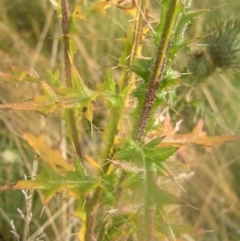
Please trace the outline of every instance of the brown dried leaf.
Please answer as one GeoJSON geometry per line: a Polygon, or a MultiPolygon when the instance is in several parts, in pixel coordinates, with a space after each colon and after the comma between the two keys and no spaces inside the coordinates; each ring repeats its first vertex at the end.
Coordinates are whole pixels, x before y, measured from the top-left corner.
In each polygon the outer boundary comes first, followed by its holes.
{"type": "Polygon", "coordinates": [[[205,132],[203,130],[203,121],[201,120],[198,122],[196,126],[191,133],[183,134],[176,134],[174,130],[174,129],[170,123],[170,116],[167,114],[164,122],[162,127],[158,130],[153,133],[150,133],[148,137],[150,140],[160,136],[165,136],[165,137],[159,145],[159,147],[177,147],[177,148],[191,145],[202,146],[207,148],[210,147],[216,147],[222,144],[229,142],[237,141],[240,140],[240,135],[236,135],[214,136],[207,136],[205,132]]]}

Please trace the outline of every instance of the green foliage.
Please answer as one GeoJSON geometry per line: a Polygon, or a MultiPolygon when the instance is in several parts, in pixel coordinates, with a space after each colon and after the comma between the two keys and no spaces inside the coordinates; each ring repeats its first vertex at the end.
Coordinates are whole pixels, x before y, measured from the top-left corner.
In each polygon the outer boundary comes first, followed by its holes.
{"type": "MultiPolygon", "coordinates": [[[[64,189],[68,189],[77,195],[81,195],[83,196],[101,184],[98,179],[88,176],[85,171],[79,160],[76,160],[75,163],[76,170],[67,172],[64,176],[57,173],[48,165],[44,164],[42,170],[41,174],[37,175],[36,179],[32,180],[20,181],[14,185],[13,189],[33,189],[40,190],[43,192],[45,199],[46,204],[51,198],[64,189]]],[[[1,188],[4,190],[4,187],[1,188]]]]}
{"type": "MultiPolygon", "coordinates": [[[[61,133],[61,138],[70,138],[64,149],[66,160],[56,151],[46,145],[41,136],[31,136],[23,131],[21,134],[32,148],[36,149],[42,161],[39,173],[31,179],[1,186],[0,191],[20,189],[41,190],[47,203],[55,196],[64,190],[68,190],[67,198],[74,195],[79,203],[75,213],[81,221],[81,226],[78,232],[79,239],[86,241],[99,240],[140,240],[147,241],[172,239],[186,233],[196,233],[200,230],[191,227],[175,224],[174,218],[168,218],[167,205],[186,205],[186,202],[159,184],[159,180],[166,179],[176,180],[168,169],[168,159],[175,154],[182,142],[186,144],[191,138],[193,143],[205,146],[213,146],[226,141],[235,140],[231,135],[216,141],[216,137],[197,140],[196,136],[200,138],[203,130],[178,137],[174,134],[170,123],[167,135],[173,138],[166,147],[163,142],[166,133],[155,126],[156,109],[166,106],[168,92],[180,84],[181,73],[175,70],[172,64],[178,51],[194,40],[184,40],[184,35],[189,24],[197,17],[209,10],[191,10],[190,0],[162,0],[158,7],[159,16],[156,26],[149,21],[151,17],[149,2],[145,0],[138,7],[133,0],[131,6],[124,7],[107,2],[99,1],[90,6],[86,3],[81,6],[74,6],[74,11],[68,17],[67,0],[57,1],[51,1],[62,21],[62,33],[65,78],[60,70],[46,72],[46,80],[31,78],[24,72],[18,77],[0,73],[2,77],[18,82],[22,81],[35,82],[41,89],[41,94],[35,96],[32,100],[0,105],[0,110],[17,110],[34,111],[48,116],[60,108],[60,118],[65,124],[66,133],[61,133]],[[117,56],[119,68],[115,72],[109,65],[99,84],[93,79],[94,73],[86,80],[78,71],[75,57],[81,41],[76,41],[80,22],[86,30],[89,19],[99,13],[112,20],[106,11],[108,7],[134,16],[134,23],[128,23],[127,31],[123,30],[122,47],[121,56],[117,56]],[[147,38],[154,47],[154,56],[145,57],[141,50],[147,38]],[[101,113],[105,118],[101,124],[98,117],[101,113]],[[86,122],[91,125],[91,136],[86,126],[86,122]],[[137,106],[132,106],[133,101],[137,106]]],[[[200,79],[206,78],[218,67],[227,68],[238,68],[239,44],[239,30],[237,21],[228,23],[217,29],[216,33],[207,37],[210,45],[203,51],[193,53],[187,68],[200,79]],[[221,49],[224,43],[226,48],[221,49]]],[[[90,62],[83,50],[86,61],[90,62]]],[[[192,106],[200,106],[193,101],[192,106]]],[[[236,141],[240,137],[235,135],[236,141]]]]}

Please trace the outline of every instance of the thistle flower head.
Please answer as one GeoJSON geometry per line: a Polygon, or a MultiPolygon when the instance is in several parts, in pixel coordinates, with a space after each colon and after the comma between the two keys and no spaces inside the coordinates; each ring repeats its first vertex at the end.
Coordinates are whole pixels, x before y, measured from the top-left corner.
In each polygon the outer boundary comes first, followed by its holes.
{"type": "Polygon", "coordinates": [[[240,20],[230,20],[221,24],[221,23],[218,24],[213,28],[211,30],[213,33],[208,36],[208,45],[207,52],[208,52],[215,66],[224,69],[235,69],[239,70],[240,68],[240,20]]]}
{"type": "Polygon", "coordinates": [[[192,51],[188,63],[188,69],[192,74],[196,80],[202,80],[207,78],[213,73],[216,68],[221,68],[224,70],[230,69],[240,71],[240,19],[233,21],[234,20],[229,20],[223,23],[219,23],[212,27],[208,30],[209,34],[205,42],[207,47],[200,49],[192,51]]]}
{"type": "Polygon", "coordinates": [[[214,65],[210,57],[205,50],[206,49],[195,49],[197,50],[193,50],[190,56],[188,63],[188,69],[190,73],[194,76],[196,80],[200,80],[205,79],[209,76],[211,75],[214,70],[214,65]]]}

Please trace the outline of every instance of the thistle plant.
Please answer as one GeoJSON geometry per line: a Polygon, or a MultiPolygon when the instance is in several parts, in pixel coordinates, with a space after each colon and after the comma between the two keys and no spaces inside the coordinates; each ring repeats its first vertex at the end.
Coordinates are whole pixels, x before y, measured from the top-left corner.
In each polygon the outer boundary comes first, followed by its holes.
{"type": "MultiPolygon", "coordinates": [[[[164,142],[165,133],[159,127],[154,125],[156,109],[161,105],[166,105],[166,95],[169,87],[173,88],[179,85],[181,74],[172,68],[172,62],[180,49],[188,45],[192,41],[185,41],[184,33],[189,23],[208,10],[191,10],[191,0],[162,0],[159,4],[159,16],[153,23],[148,0],[132,1],[130,7],[124,7],[107,2],[98,2],[94,5],[89,7],[76,6],[75,10],[69,15],[68,0],[51,1],[61,19],[62,33],[61,37],[63,50],[64,76],[63,81],[58,73],[48,75],[47,79],[37,78],[33,79],[41,88],[42,94],[28,101],[0,105],[0,110],[11,110],[34,111],[46,116],[55,112],[57,108],[61,110],[61,118],[66,124],[66,138],[69,142],[67,146],[68,152],[67,161],[62,157],[59,152],[48,147],[40,137],[23,131],[21,135],[33,149],[37,150],[42,161],[42,171],[34,177],[13,184],[1,186],[0,190],[32,189],[42,191],[46,204],[64,189],[69,190],[67,197],[74,196],[78,202],[75,214],[81,221],[81,226],[78,232],[79,240],[91,241],[114,240],[135,240],[148,241],[168,239],[172,240],[184,233],[189,232],[198,234],[202,231],[196,228],[174,224],[170,214],[164,208],[168,205],[175,204],[188,206],[187,202],[161,187],[159,181],[163,177],[175,180],[167,166],[167,159],[173,155],[179,147],[179,142],[164,142]],[[75,65],[75,57],[76,51],[74,37],[77,21],[83,24],[94,11],[99,11],[105,14],[108,7],[115,7],[119,10],[130,14],[133,19],[129,24],[128,31],[124,31],[124,49],[119,57],[118,69],[121,75],[114,75],[110,66],[100,84],[90,88],[75,65]],[[106,120],[103,130],[100,134],[95,131],[101,127],[93,125],[95,114],[97,103],[106,111],[106,120]],[[84,138],[91,140],[94,135],[98,138],[97,155],[91,155],[91,151],[85,150],[82,146],[84,138]],[[154,51],[154,56],[143,56],[143,49],[146,38],[151,41],[154,51]],[[130,130],[125,133],[120,132],[126,125],[126,114],[130,123],[130,130]],[[86,132],[80,127],[82,122],[90,124],[90,131],[86,132]],[[136,108],[129,104],[134,100],[137,104],[136,108]]],[[[220,143],[200,136],[192,141],[197,145],[216,145],[220,143]]],[[[220,142],[238,139],[240,136],[229,136],[224,139],[219,138],[220,142]]],[[[23,74],[20,81],[29,80],[29,76],[23,74]]],[[[232,66],[235,64],[226,60],[224,66],[232,66]]],[[[208,50],[209,59],[213,60],[213,53],[208,50]]],[[[223,42],[222,35],[216,34],[216,38],[223,42]]],[[[232,29],[228,34],[234,37],[234,33],[232,29]]]]}
{"type": "Polygon", "coordinates": [[[221,68],[223,70],[235,70],[239,71],[240,64],[240,36],[239,19],[235,20],[228,20],[223,22],[219,22],[207,30],[207,36],[205,42],[204,41],[205,46],[200,49],[194,50],[190,56],[188,67],[189,71],[193,74],[194,78],[201,80],[203,80],[210,76],[217,68],[221,68]]]}

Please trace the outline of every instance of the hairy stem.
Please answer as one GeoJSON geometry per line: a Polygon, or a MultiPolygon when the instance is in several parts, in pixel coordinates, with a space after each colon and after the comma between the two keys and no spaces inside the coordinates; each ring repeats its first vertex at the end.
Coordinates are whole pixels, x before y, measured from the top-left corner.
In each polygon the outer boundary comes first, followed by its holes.
{"type": "Polygon", "coordinates": [[[156,52],[154,64],[150,79],[148,90],[145,98],[138,122],[136,128],[134,132],[133,138],[137,143],[141,142],[143,137],[145,133],[145,130],[147,126],[156,97],[159,85],[160,85],[164,71],[168,56],[169,49],[171,41],[173,30],[177,19],[176,8],[179,0],[170,0],[169,7],[166,16],[166,20],[164,23],[162,34],[156,52]]]}
{"type": "Polygon", "coordinates": [[[62,10],[62,24],[63,42],[64,59],[65,71],[65,77],[67,86],[71,87],[72,86],[71,69],[71,63],[69,57],[70,46],[69,41],[68,35],[69,33],[69,26],[68,7],[68,1],[66,0],[61,0],[62,10]]]}
{"type": "Polygon", "coordinates": [[[95,207],[97,203],[98,203],[100,198],[102,194],[102,189],[99,187],[98,187],[95,192],[93,196],[88,200],[87,201],[86,209],[87,213],[86,220],[86,228],[85,237],[85,241],[95,241],[95,231],[94,233],[96,218],[96,212],[95,207]]]}
{"type": "Polygon", "coordinates": [[[149,191],[149,187],[151,186],[150,182],[154,182],[154,175],[152,171],[148,171],[149,167],[147,167],[148,163],[147,165],[146,161],[145,159],[145,200],[143,209],[143,213],[144,231],[144,236],[146,241],[152,241],[154,236],[154,227],[155,211],[154,213],[155,207],[154,202],[153,200],[151,191],[149,191]]]}
{"type": "MultiPolygon", "coordinates": [[[[68,6],[68,1],[66,0],[61,0],[62,12],[62,23],[63,43],[64,59],[65,71],[65,75],[66,83],[68,87],[72,87],[71,63],[69,56],[70,46],[68,34],[69,34],[69,27],[68,6]]],[[[76,153],[81,161],[83,160],[82,152],[81,147],[80,140],[79,140],[77,124],[74,112],[74,110],[69,110],[70,127],[72,140],[74,144],[76,153]]]]}

